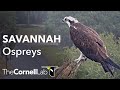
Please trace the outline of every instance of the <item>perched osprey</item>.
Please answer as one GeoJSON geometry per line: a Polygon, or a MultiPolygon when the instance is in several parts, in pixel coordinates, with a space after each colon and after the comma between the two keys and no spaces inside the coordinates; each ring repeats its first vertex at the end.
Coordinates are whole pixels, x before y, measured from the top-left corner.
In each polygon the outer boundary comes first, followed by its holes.
{"type": "Polygon", "coordinates": [[[109,56],[108,56],[105,45],[104,44],[104,43],[96,31],[89,27],[84,25],[77,20],[77,19],[70,16],[67,17],[64,17],[63,21],[69,26],[70,30],[70,32],[71,38],[76,47],[79,48],[80,52],[81,51],[80,57],[74,61],[80,62],[79,61],[83,58],[83,54],[84,55],[88,58],[92,60],[101,64],[105,72],[110,72],[113,76],[112,67],[118,68],[116,69],[120,69],[120,66],[119,66],[113,62],[109,56]]]}

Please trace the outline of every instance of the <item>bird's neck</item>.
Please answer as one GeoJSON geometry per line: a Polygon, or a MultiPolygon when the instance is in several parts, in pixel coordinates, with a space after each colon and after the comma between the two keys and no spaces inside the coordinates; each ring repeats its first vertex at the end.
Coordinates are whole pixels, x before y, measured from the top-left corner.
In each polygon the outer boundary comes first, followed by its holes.
{"type": "Polygon", "coordinates": [[[71,26],[70,22],[66,22],[69,28],[71,26]]]}
{"type": "Polygon", "coordinates": [[[79,21],[78,23],[71,23],[70,26],[72,27],[76,27],[76,28],[80,25],[79,21]]]}
{"type": "Polygon", "coordinates": [[[78,23],[74,23],[70,24],[70,28],[71,27],[75,29],[79,29],[78,28],[81,30],[84,30],[82,29],[86,26],[85,25],[79,22],[78,23]]]}

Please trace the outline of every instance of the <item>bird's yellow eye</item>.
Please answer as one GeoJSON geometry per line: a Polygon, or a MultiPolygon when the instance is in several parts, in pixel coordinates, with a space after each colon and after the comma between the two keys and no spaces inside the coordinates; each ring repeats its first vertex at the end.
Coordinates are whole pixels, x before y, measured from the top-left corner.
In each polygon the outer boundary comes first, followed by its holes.
{"type": "Polygon", "coordinates": [[[65,17],[65,22],[67,20],[65,17]]]}

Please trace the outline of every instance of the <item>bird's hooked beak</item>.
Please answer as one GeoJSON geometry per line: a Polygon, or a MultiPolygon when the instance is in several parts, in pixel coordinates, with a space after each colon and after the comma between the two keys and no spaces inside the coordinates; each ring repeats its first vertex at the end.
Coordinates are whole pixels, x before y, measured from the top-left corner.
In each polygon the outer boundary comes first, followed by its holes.
{"type": "Polygon", "coordinates": [[[65,21],[66,20],[62,19],[62,23],[65,23],[65,21]]]}

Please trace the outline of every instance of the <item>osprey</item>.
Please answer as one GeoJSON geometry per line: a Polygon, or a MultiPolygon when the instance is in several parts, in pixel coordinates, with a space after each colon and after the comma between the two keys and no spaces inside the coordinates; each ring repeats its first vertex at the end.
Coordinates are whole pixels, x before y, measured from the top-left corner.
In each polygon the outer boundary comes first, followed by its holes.
{"type": "Polygon", "coordinates": [[[101,64],[105,72],[110,72],[113,76],[112,68],[113,70],[113,66],[114,67],[118,69],[120,69],[120,66],[113,62],[111,58],[108,56],[106,48],[103,41],[102,40],[96,31],[89,27],[84,25],[85,24],[80,23],[77,19],[70,16],[66,17],[64,17],[63,21],[68,25],[70,29],[70,33],[71,39],[76,47],[79,48],[80,52],[81,51],[80,57],[77,59],[74,60],[78,62],[77,63],[82,59],[83,59],[83,57],[84,55],[91,60],[97,62],[101,64]]]}

